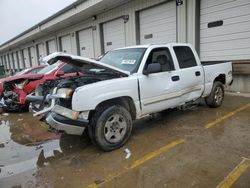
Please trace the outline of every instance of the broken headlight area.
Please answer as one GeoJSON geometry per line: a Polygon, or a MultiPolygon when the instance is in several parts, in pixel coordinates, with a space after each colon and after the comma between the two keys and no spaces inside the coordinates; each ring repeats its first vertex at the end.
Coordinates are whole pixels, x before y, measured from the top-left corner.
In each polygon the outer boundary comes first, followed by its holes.
{"type": "Polygon", "coordinates": [[[52,110],[52,112],[54,112],[58,114],[73,120],[77,120],[79,115],[79,112],[74,111],[70,109],[63,107],[64,106],[55,105],[52,110]]]}
{"type": "Polygon", "coordinates": [[[34,116],[43,115],[45,115],[52,110],[55,105],[58,105],[64,107],[68,109],[72,109],[72,100],[71,100],[74,92],[76,88],[89,84],[91,84],[97,82],[114,78],[116,76],[112,76],[104,74],[102,75],[86,75],[77,77],[60,79],[56,80],[48,80],[43,83],[36,88],[35,92],[32,97],[28,97],[27,99],[31,101],[30,110],[30,111],[34,113],[34,116]]]}

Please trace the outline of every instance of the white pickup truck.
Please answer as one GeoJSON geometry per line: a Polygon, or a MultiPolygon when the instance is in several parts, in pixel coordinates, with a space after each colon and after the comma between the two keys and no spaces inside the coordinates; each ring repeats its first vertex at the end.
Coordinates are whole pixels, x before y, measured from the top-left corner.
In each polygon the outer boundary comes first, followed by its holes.
{"type": "Polygon", "coordinates": [[[204,98],[208,106],[213,107],[219,107],[222,103],[224,96],[224,86],[231,84],[233,80],[232,75],[232,66],[231,62],[217,62],[206,64],[201,63],[197,54],[193,47],[188,44],[171,43],[164,45],[149,45],[128,47],[114,50],[108,52],[98,61],[66,54],[53,54],[47,57],[48,64],[52,64],[60,60],[78,67],[80,73],[78,78],[63,79],[59,81],[49,81],[38,87],[35,96],[30,96],[29,101],[40,101],[39,107],[33,109],[35,115],[40,115],[46,113],[46,122],[54,129],[65,132],[69,134],[81,135],[86,127],[92,141],[102,149],[108,151],[121,147],[129,139],[132,129],[133,120],[141,118],[147,115],[171,108],[179,107],[192,102],[200,98],[204,98]]]}

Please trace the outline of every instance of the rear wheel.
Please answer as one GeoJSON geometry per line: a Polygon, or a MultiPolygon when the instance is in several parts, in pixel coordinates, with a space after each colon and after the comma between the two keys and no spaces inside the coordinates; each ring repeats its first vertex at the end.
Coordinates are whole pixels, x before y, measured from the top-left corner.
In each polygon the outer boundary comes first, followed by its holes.
{"type": "Polygon", "coordinates": [[[110,151],[118,148],[125,144],[129,138],[131,134],[132,130],[132,119],[130,113],[124,107],[120,106],[110,106],[110,107],[99,109],[92,118],[93,120],[89,128],[89,134],[92,141],[94,143],[98,146],[103,150],[106,151],[110,151]]]}
{"type": "Polygon", "coordinates": [[[206,103],[209,107],[214,108],[221,106],[224,98],[224,88],[222,83],[217,81],[215,81],[212,90],[209,96],[205,98],[206,103]]]}

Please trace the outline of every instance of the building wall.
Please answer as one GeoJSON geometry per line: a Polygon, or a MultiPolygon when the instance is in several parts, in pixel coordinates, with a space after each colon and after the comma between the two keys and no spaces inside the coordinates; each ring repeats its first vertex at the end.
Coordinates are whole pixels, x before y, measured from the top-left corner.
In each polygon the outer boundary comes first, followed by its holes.
{"type": "MultiPolygon", "coordinates": [[[[122,5],[105,12],[96,15],[97,19],[93,21],[91,18],[85,20],[81,20],[78,24],[50,33],[40,38],[35,39],[8,51],[9,54],[16,51],[20,51],[24,49],[34,47],[36,57],[36,61],[38,60],[37,51],[37,47],[36,47],[39,43],[43,43],[46,49],[46,42],[53,39],[56,41],[56,45],[58,52],[60,49],[60,45],[59,40],[61,36],[70,35],[71,41],[72,54],[77,54],[78,52],[77,47],[76,32],[83,29],[91,27],[95,28],[93,31],[94,48],[94,52],[95,58],[103,53],[101,46],[102,41],[101,36],[101,30],[100,28],[101,24],[120,17],[124,15],[128,15],[129,19],[125,27],[125,40],[126,46],[135,45],[137,44],[136,39],[136,12],[143,9],[162,3],[169,2],[165,0],[136,0],[127,2],[122,5]]],[[[194,17],[193,5],[195,2],[195,0],[190,0],[188,1],[184,0],[184,4],[182,6],[176,7],[177,11],[177,42],[189,42],[195,45],[195,36],[193,27],[194,23],[193,19],[190,19],[190,15],[194,17]],[[187,17],[187,11],[189,15],[187,17]],[[189,18],[188,21],[185,18],[189,18]]],[[[50,25],[56,24],[56,21],[51,21],[50,25]]],[[[21,58],[22,62],[24,60],[21,58]]],[[[24,65],[27,67],[29,65],[24,65]]],[[[47,51],[47,49],[44,50],[47,51]]]]}

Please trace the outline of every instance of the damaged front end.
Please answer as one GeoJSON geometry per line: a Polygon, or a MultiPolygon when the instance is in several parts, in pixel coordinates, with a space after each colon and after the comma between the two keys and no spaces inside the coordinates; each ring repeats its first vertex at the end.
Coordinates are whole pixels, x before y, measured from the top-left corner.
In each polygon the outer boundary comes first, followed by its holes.
{"type": "Polygon", "coordinates": [[[27,79],[21,79],[19,80],[18,80],[7,82],[6,81],[3,85],[3,91],[1,101],[1,105],[5,110],[9,111],[13,111],[22,110],[26,108],[27,108],[26,97],[27,93],[24,90],[25,85],[30,81],[27,79]]]}
{"type": "Polygon", "coordinates": [[[82,76],[80,77],[70,78],[58,80],[50,80],[38,86],[35,92],[27,97],[27,100],[31,102],[29,108],[34,116],[42,116],[41,120],[45,120],[50,126],[50,128],[58,131],[62,131],[68,134],[81,135],[88,124],[89,123],[87,119],[84,115],[84,112],[77,112],[72,110],[72,97],[75,89],[84,85],[90,84],[104,80],[113,78],[109,76],[102,76],[97,78],[92,76],[82,76]]]}
{"type": "Polygon", "coordinates": [[[73,56],[68,54],[52,54],[46,57],[46,61],[51,65],[59,60],[72,65],[79,70],[80,75],[77,77],[60,79],[58,80],[48,80],[42,84],[38,86],[33,94],[27,96],[27,100],[30,101],[30,111],[32,111],[34,116],[42,116],[42,120],[45,120],[50,126],[50,128],[70,134],[81,135],[85,128],[89,124],[88,119],[89,112],[77,112],[72,109],[72,97],[76,89],[85,85],[91,84],[102,81],[107,80],[118,78],[125,77],[130,74],[117,68],[90,59],[77,56],[73,56]]]}

